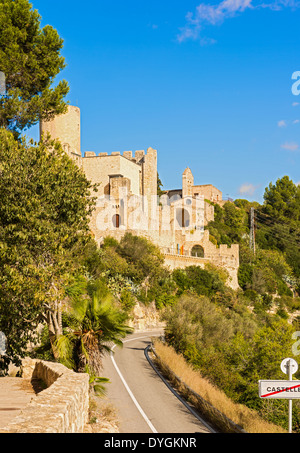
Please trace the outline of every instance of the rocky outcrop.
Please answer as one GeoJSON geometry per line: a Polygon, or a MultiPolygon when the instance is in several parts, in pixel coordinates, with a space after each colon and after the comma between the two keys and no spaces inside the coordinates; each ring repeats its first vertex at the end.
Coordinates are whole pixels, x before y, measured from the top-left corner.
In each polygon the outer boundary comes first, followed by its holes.
{"type": "Polygon", "coordinates": [[[156,308],[155,301],[148,305],[145,305],[139,302],[137,302],[133,309],[130,324],[129,322],[130,327],[134,328],[135,331],[143,331],[151,329],[156,328],[164,327],[164,322],[161,321],[159,312],[156,308]]]}

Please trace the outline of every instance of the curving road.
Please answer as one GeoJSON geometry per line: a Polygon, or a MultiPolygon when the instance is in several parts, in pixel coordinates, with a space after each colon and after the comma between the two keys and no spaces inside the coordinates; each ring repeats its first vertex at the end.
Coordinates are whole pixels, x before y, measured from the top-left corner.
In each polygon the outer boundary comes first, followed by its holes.
{"type": "Polygon", "coordinates": [[[151,337],[161,335],[162,330],[154,330],[143,333],[136,333],[125,338],[123,348],[115,347],[114,354],[105,357],[103,364],[103,376],[109,378],[111,383],[107,385],[107,398],[118,410],[120,422],[120,433],[208,433],[215,432],[209,425],[196,419],[190,412],[169,389],[153,369],[145,356],[145,349],[151,342],[151,337]]]}

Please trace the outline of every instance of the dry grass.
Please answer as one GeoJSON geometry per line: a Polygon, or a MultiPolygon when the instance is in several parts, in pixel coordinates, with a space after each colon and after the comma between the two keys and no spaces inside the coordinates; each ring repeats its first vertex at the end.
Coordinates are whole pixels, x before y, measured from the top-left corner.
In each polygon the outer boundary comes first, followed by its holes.
{"type": "Polygon", "coordinates": [[[186,361],[182,355],[177,354],[173,348],[164,344],[158,340],[154,340],[155,350],[161,361],[165,364],[188,386],[195,392],[239,426],[243,427],[246,432],[251,433],[287,433],[284,429],[278,426],[265,421],[254,411],[241,404],[236,404],[231,400],[220,390],[210,383],[207,379],[203,378],[199,372],[194,370],[186,361]]]}
{"type": "Polygon", "coordinates": [[[100,397],[92,396],[94,397],[90,397],[89,412],[89,423],[86,429],[87,432],[98,433],[119,433],[119,416],[118,411],[114,405],[104,399],[100,397]]]}

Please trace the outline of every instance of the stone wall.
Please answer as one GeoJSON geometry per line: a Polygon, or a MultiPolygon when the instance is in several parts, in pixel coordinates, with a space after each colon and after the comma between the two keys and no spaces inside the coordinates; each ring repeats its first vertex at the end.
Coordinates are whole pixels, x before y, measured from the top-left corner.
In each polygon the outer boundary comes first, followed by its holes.
{"type": "Polygon", "coordinates": [[[180,255],[170,254],[165,253],[165,264],[170,270],[179,269],[177,268],[183,269],[189,266],[198,266],[204,269],[207,264],[211,263],[216,266],[225,269],[228,273],[229,277],[227,283],[228,286],[235,290],[239,288],[237,272],[238,271],[238,267],[234,259],[229,257],[224,256],[220,256],[219,261],[217,256],[212,256],[205,258],[201,258],[197,257],[180,255]]]}
{"type": "Polygon", "coordinates": [[[140,190],[141,166],[123,156],[119,153],[116,152],[109,155],[105,153],[101,153],[97,156],[93,157],[86,157],[82,158],[82,167],[87,179],[94,183],[99,184],[98,191],[96,194],[99,197],[110,194],[110,176],[120,175],[130,180],[130,184],[131,192],[136,195],[140,195],[140,190]]]}
{"type": "Polygon", "coordinates": [[[76,373],[61,364],[36,360],[28,360],[24,362],[24,369],[23,376],[27,378],[40,379],[44,382],[47,388],[34,396],[31,402],[26,407],[18,417],[5,428],[0,431],[3,433],[83,433],[85,426],[88,421],[89,401],[89,378],[88,374],[82,373],[76,373]]]}
{"type": "Polygon", "coordinates": [[[222,201],[222,192],[211,184],[206,184],[208,185],[197,185],[193,186],[193,196],[200,195],[204,196],[205,199],[215,203],[221,201],[222,201]]]}

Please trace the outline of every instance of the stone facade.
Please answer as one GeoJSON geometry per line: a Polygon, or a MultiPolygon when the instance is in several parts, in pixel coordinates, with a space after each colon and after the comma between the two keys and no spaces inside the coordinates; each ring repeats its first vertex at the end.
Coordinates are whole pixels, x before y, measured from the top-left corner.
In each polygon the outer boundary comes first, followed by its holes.
{"type": "Polygon", "coordinates": [[[23,378],[41,379],[45,384],[47,388],[36,395],[32,399],[19,416],[14,419],[8,426],[0,431],[2,433],[83,433],[88,420],[89,406],[89,376],[85,373],[76,373],[59,363],[47,362],[36,360],[27,359],[24,363],[23,370],[23,378]]]}
{"type": "MultiPolygon", "coordinates": [[[[190,255],[195,257],[192,262],[200,266],[204,264],[203,258],[218,266],[225,267],[231,275],[230,286],[238,289],[237,274],[239,263],[238,245],[228,248],[224,246],[217,247],[209,241],[209,236],[204,226],[214,219],[214,208],[212,203],[222,204],[222,192],[212,185],[194,185],[194,177],[190,168],[186,168],[182,176],[182,188],[168,191],[159,198],[157,194],[157,151],[151,148],[136,151],[114,152],[109,155],[103,151],[97,155],[94,151],[86,151],[82,157],[80,146],[80,112],[78,108],[70,106],[67,113],[59,116],[50,122],[42,122],[40,126],[41,135],[49,133],[54,138],[59,140],[68,154],[84,172],[91,182],[98,184],[97,205],[90,222],[91,230],[96,242],[100,245],[106,236],[113,236],[119,239],[127,232],[146,237],[159,246],[166,256],[174,255],[171,267],[182,267],[183,259],[179,257],[190,255]],[[201,249],[204,253],[199,256],[201,249]]],[[[170,258],[166,258],[166,263],[170,262],[170,258]]]]}
{"type": "Polygon", "coordinates": [[[209,239],[209,233],[206,229],[204,233],[203,238],[195,244],[191,243],[188,248],[184,249],[181,254],[168,253],[167,250],[165,254],[165,263],[172,271],[176,268],[184,268],[188,266],[194,266],[196,265],[205,268],[206,264],[211,263],[219,267],[225,268],[229,276],[227,284],[234,289],[238,288],[237,268],[239,261],[239,245],[233,245],[229,247],[226,245],[220,245],[220,247],[216,247],[209,239]],[[201,246],[204,252],[202,257],[197,256],[197,246],[201,246]],[[192,250],[196,250],[194,256],[192,250]]]}

